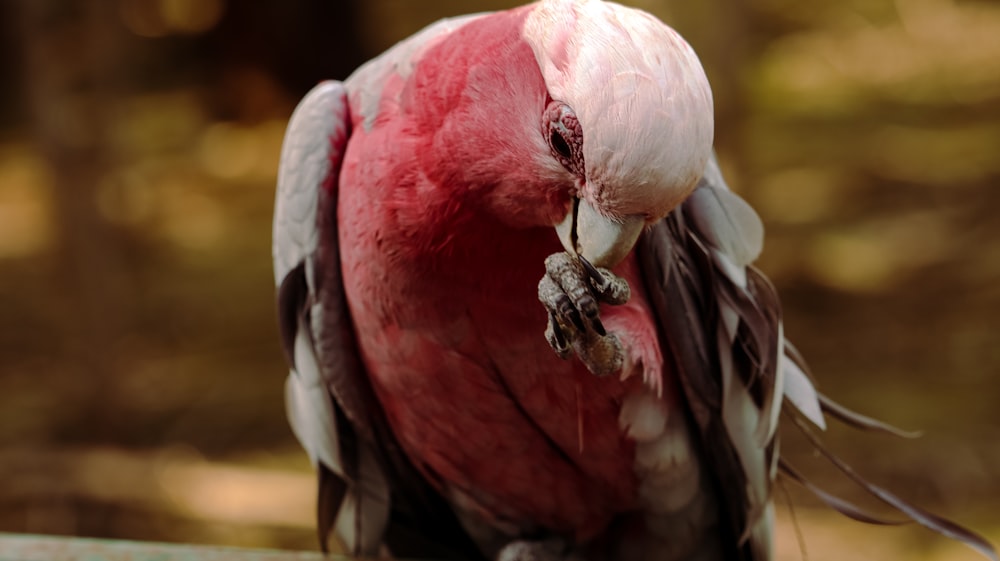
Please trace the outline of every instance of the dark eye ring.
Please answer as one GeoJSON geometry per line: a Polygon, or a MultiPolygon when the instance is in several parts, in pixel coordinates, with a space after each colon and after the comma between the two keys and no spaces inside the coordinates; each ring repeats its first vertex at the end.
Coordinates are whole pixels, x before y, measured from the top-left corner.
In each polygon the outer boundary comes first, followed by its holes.
{"type": "Polygon", "coordinates": [[[564,103],[550,100],[543,114],[543,137],[547,142],[552,157],[560,163],[565,169],[578,176],[582,176],[585,172],[582,151],[583,140],[581,127],[578,118],[570,107],[564,103]]]}

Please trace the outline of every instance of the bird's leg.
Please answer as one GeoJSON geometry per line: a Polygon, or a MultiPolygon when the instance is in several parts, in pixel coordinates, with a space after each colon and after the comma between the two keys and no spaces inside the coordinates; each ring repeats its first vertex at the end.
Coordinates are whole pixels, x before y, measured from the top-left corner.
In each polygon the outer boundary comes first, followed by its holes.
{"type": "Polygon", "coordinates": [[[564,360],[574,352],[593,374],[603,376],[620,371],[624,362],[622,346],[616,335],[607,333],[600,319],[599,303],[619,305],[628,301],[631,293],[627,282],[606,269],[595,267],[581,256],[561,252],[550,255],[545,261],[546,273],[539,282],[538,291],[539,299],[548,311],[548,323],[545,334],[550,346],[564,360]]]}

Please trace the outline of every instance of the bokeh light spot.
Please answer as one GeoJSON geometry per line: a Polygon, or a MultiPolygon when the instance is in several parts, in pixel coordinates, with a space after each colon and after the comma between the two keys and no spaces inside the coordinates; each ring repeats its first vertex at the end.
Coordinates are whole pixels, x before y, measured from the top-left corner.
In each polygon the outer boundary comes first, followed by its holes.
{"type": "Polygon", "coordinates": [[[171,29],[181,33],[194,34],[202,33],[210,30],[218,23],[224,13],[225,5],[223,0],[160,0],[160,9],[163,19],[171,29]]]}
{"type": "Polygon", "coordinates": [[[0,259],[30,256],[48,249],[54,241],[54,229],[51,194],[53,182],[52,174],[40,156],[32,150],[24,148],[0,148],[0,259]]]}

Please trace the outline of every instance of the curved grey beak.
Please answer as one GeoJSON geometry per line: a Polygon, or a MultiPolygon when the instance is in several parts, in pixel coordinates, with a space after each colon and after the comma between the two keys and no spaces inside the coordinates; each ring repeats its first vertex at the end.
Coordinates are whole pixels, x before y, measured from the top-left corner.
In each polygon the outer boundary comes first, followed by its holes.
{"type": "Polygon", "coordinates": [[[612,268],[623,260],[634,246],[645,224],[645,220],[640,216],[628,216],[621,222],[615,221],[601,215],[591,204],[579,199],[575,199],[572,208],[564,220],[554,227],[564,247],[568,252],[581,255],[597,267],[612,268]]]}

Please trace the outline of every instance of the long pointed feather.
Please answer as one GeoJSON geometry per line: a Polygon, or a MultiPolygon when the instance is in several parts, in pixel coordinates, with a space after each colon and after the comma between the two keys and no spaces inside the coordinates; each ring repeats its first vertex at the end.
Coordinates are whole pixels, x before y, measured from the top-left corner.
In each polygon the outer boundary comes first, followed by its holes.
{"type": "MultiPolygon", "coordinates": [[[[788,403],[807,419],[822,430],[827,428],[820,401],[820,395],[815,389],[810,379],[794,360],[785,354],[780,367],[785,373],[782,387],[782,391],[788,403]]],[[[786,341],[786,354],[789,345],[786,341]]]]}
{"type": "Polygon", "coordinates": [[[908,520],[891,520],[879,517],[846,500],[831,494],[812,483],[799,472],[784,460],[779,461],[781,472],[804,487],[812,493],[829,507],[854,520],[865,523],[876,525],[902,525],[912,522],[908,520]]]}
{"type": "Polygon", "coordinates": [[[837,456],[825,448],[808,427],[796,417],[791,418],[819,452],[848,477],[872,495],[924,527],[966,544],[986,557],[994,561],[1000,561],[997,552],[990,542],[980,535],[947,519],[941,517],[914,505],[881,487],[868,481],[837,456]]]}
{"type": "Polygon", "coordinates": [[[325,553],[329,553],[330,547],[330,536],[336,520],[336,515],[344,501],[348,488],[346,482],[321,463],[317,466],[318,484],[317,509],[317,531],[321,550],[325,553]]]}
{"type": "Polygon", "coordinates": [[[285,392],[287,416],[293,432],[308,454],[314,465],[324,464],[333,472],[343,477],[345,473],[342,455],[338,443],[339,439],[338,424],[335,419],[335,409],[331,396],[320,378],[319,367],[306,331],[300,331],[295,338],[295,361],[298,366],[297,370],[290,372],[286,380],[285,392]]]}
{"type": "Polygon", "coordinates": [[[902,438],[912,439],[922,437],[922,431],[909,431],[870,417],[854,411],[834,401],[822,393],[818,393],[819,402],[823,410],[844,423],[857,428],[885,433],[902,438]]]}
{"type": "Polygon", "coordinates": [[[783,353],[782,345],[784,337],[783,324],[778,321],[777,348],[775,354],[773,372],[773,380],[764,383],[765,392],[761,414],[761,419],[755,435],[759,444],[763,446],[774,438],[778,427],[780,414],[782,409],[785,371],[782,367],[783,353]]]}
{"type": "MultiPolygon", "coordinates": [[[[760,412],[751,399],[742,381],[737,377],[730,353],[724,352],[720,354],[723,383],[723,405],[722,409],[723,421],[732,444],[740,457],[742,467],[748,482],[747,488],[749,502],[754,511],[768,501],[770,480],[765,471],[767,467],[764,457],[764,448],[759,446],[753,434],[760,416],[760,412]]],[[[748,528],[755,520],[750,519],[748,523],[748,528]]]]}

